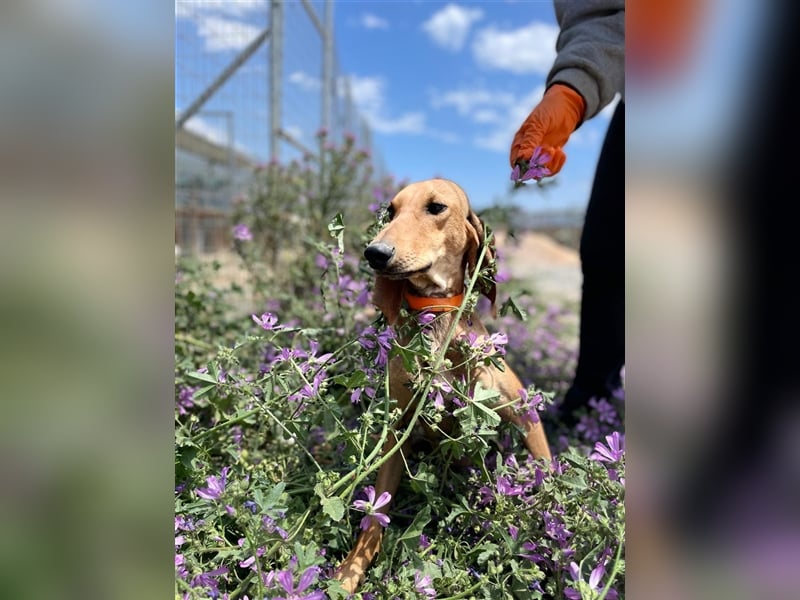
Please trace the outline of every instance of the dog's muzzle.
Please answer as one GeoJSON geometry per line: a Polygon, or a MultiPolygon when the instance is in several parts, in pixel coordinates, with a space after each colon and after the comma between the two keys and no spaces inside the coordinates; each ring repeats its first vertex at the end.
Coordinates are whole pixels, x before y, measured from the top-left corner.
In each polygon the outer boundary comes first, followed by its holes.
{"type": "Polygon", "coordinates": [[[385,270],[395,253],[395,248],[392,246],[382,242],[375,242],[366,247],[364,251],[364,256],[368,262],[371,268],[378,271],[385,270]]]}

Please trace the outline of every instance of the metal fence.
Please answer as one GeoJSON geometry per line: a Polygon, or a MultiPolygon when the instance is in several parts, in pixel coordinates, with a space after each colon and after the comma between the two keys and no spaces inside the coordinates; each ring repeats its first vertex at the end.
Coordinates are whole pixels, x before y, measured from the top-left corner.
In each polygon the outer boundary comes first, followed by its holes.
{"type": "Polygon", "coordinates": [[[340,142],[346,133],[354,136],[360,146],[369,150],[379,174],[383,166],[372,145],[370,131],[353,101],[349,81],[336,60],[333,22],[334,0],[176,0],[175,99],[176,123],[176,244],[186,251],[199,253],[217,250],[229,243],[227,217],[233,200],[247,188],[255,166],[273,160],[284,162],[320,151],[316,134],[322,127],[328,131],[328,141],[340,142]]]}

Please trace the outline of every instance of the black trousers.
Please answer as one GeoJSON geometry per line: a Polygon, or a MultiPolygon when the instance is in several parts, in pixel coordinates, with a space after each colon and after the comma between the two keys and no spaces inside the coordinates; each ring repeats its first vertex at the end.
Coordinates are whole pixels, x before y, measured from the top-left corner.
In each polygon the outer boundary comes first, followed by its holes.
{"type": "Polygon", "coordinates": [[[583,405],[592,397],[606,397],[621,384],[620,372],[624,364],[625,272],[625,129],[624,102],[619,102],[608,128],[598,162],[585,218],[580,245],[580,253],[583,279],[580,318],[579,356],[572,387],[567,394],[563,408],[569,412],[583,405]]]}

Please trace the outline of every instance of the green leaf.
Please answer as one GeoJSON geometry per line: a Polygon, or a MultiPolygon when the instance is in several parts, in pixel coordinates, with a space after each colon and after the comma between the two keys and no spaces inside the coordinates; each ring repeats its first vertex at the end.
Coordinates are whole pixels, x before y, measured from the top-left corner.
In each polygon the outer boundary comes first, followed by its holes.
{"type": "Polygon", "coordinates": [[[207,382],[216,385],[218,382],[211,374],[198,372],[191,372],[187,374],[187,377],[198,380],[207,382]]]}
{"type": "Polygon", "coordinates": [[[499,312],[500,316],[505,316],[509,310],[519,319],[524,322],[527,321],[527,312],[523,309],[515,302],[513,298],[510,297],[502,304],[499,312]]]}
{"type": "Polygon", "coordinates": [[[480,564],[485,564],[492,556],[497,555],[497,545],[490,543],[485,544],[481,547],[485,549],[477,556],[477,562],[480,564]]]}
{"type": "Polygon", "coordinates": [[[485,389],[479,381],[475,386],[474,396],[471,405],[481,410],[488,419],[492,425],[498,425],[501,421],[500,416],[491,408],[483,404],[484,402],[498,398],[500,394],[495,390],[485,389]]]}
{"type": "Polygon", "coordinates": [[[358,370],[350,374],[342,374],[336,375],[333,379],[334,383],[345,387],[351,389],[365,385],[368,381],[365,371],[358,370]]]}
{"type": "Polygon", "coordinates": [[[208,393],[208,392],[216,387],[216,384],[211,384],[200,389],[193,394],[192,399],[196,400],[197,399],[208,393]]]}
{"type": "Polygon", "coordinates": [[[321,500],[323,512],[336,522],[340,521],[344,517],[345,509],[343,502],[337,497],[328,497],[321,500]]]}
{"type": "Polygon", "coordinates": [[[398,541],[411,540],[416,542],[419,538],[423,531],[425,526],[431,521],[431,509],[430,505],[425,505],[415,516],[413,521],[398,539],[398,541]]]}
{"type": "Polygon", "coordinates": [[[277,504],[280,498],[284,491],[285,487],[285,482],[280,482],[274,486],[263,500],[262,508],[266,509],[271,508],[277,504]]]}
{"type": "Polygon", "coordinates": [[[343,234],[345,227],[343,221],[343,217],[341,213],[337,213],[328,225],[328,230],[331,236],[337,240],[337,244],[340,254],[344,252],[343,234]]]}

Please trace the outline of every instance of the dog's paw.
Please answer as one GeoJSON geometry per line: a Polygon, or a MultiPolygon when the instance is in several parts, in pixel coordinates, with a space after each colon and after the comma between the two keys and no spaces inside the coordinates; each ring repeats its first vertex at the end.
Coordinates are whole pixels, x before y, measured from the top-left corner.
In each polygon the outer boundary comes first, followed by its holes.
{"type": "Polygon", "coordinates": [[[364,576],[364,571],[360,569],[355,565],[346,561],[345,561],[334,574],[334,579],[338,580],[341,584],[343,589],[349,594],[355,593],[361,582],[364,576]]]}

